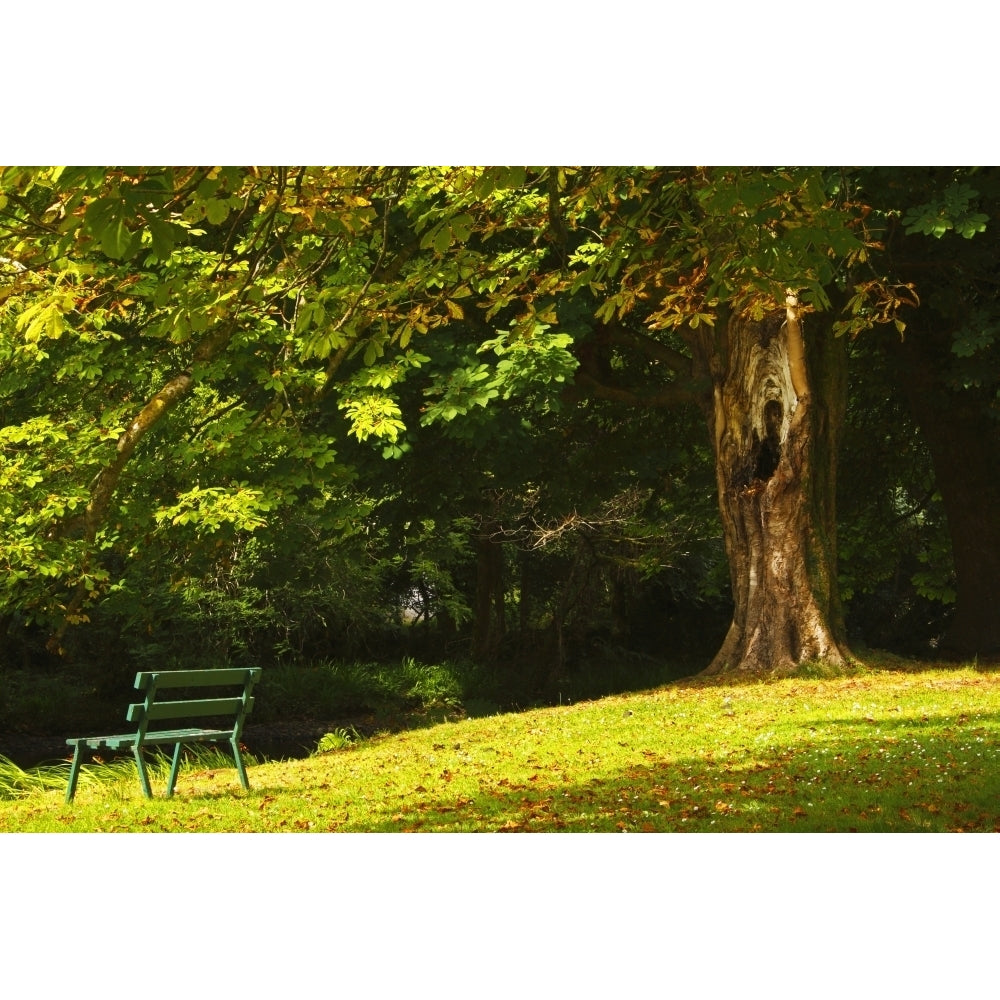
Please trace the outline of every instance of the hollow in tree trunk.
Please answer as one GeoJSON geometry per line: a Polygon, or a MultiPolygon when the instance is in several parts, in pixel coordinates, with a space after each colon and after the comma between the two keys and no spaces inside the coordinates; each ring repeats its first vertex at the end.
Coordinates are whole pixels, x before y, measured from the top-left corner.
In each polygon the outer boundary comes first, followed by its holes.
{"type": "Polygon", "coordinates": [[[837,439],[844,415],[846,369],[843,345],[818,323],[806,348],[796,297],[789,295],[785,309],[757,321],[734,316],[714,334],[708,354],[714,390],[709,422],[714,445],[717,486],[734,602],[733,620],[722,646],[705,673],[786,673],[807,661],[822,660],[841,665],[848,656],[836,576],[835,480],[837,439]]]}

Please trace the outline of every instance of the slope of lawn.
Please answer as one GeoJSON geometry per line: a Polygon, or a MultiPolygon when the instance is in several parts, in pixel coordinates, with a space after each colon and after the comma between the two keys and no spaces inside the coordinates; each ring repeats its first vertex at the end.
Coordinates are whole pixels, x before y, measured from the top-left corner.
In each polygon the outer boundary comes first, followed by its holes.
{"type": "MultiPolygon", "coordinates": [[[[690,680],[643,693],[533,711],[444,723],[424,729],[348,742],[342,735],[327,742],[340,747],[304,760],[250,764],[250,793],[241,790],[233,768],[220,756],[195,760],[182,772],[174,800],[142,798],[132,764],[85,768],[74,804],[62,803],[67,766],[22,773],[11,765],[0,768],[0,831],[258,832],[501,831],[515,832],[1000,831],[1000,672],[972,667],[948,668],[882,659],[839,677],[807,677],[742,683],[690,680]]],[[[165,773],[161,765],[153,793],[162,797],[165,773]]]]}

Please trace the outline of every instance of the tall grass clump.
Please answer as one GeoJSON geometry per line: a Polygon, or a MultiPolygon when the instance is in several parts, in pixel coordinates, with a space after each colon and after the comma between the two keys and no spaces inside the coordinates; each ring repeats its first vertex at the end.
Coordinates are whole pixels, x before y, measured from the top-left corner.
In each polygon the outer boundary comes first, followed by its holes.
{"type": "MultiPolygon", "coordinates": [[[[0,801],[9,801],[28,797],[36,793],[54,790],[65,791],[69,775],[69,763],[54,764],[24,769],[0,754],[0,801]]],[[[100,786],[105,794],[118,800],[129,799],[139,786],[137,768],[131,756],[124,756],[109,760],[96,758],[81,765],[78,783],[79,788],[100,786]]],[[[184,748],[180,775],[194,774],[214,770],[235,769],[232,754],[221,747],[210,745],[192,745],[184,748]]],[[[146,752],[145,758],[150,781],[156,783],[166,783],[171,765],[171,757],[158,749],[146,752]]],[[[243,752],[241,756],[246,766],[258,766],[261,762],[251,754],[243,752]]]]}
{"type": "Polygon", "coordinates": [[[65,788],[68,772],[63,766],[53,766],[24,770],[4,756],[0,755],[0,800],[12,800],[24,797],[33,792],[60,787],[65,788]]]}

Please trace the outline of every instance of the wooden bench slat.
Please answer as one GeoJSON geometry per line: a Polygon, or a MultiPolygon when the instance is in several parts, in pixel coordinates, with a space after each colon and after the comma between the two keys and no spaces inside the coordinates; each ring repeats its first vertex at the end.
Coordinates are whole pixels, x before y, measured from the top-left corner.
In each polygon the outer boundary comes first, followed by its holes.
{"type": "MultiPolygon", "coordinates": [[[[142,745],[161,743],[219,741],[233,738],[233,730],[203,729],[188,728],[184,729],[166,730],[148,732],[143,735],[142,745]]],[[[130,749],[137,741],[137,733],[109,735],[108,736],[66,739],[67,745],[74,746],[81,744],[91,749],[130,749]]]]}
{"type": "Polygon", "coordinates": [[[261,668],[221,668],[213,669],[170,671],[147,671],[136,674],[135,687],[141,690],[146,689],[155,677],[157,689],[184,687],[226,686],[245,685],[250,675],[255,671],[259,673],[261,668]]]}
{"type": "MultiPolygon", "coordinates": [[[[127,721],[138,722],[144,717],[150,721],[181,718],[192,718],[216,715],[225,715],[232,716],[240,711],[244,703],[243,697],[227,698],[205,699],[183,701],[155,701],[147,707],[144,703],[137,703],[129,706],[127,721]]],[[[252,709],[253,697],[248,697],[246,701],[248,712],[252,709]]]]}
{"type": "Polygon", "coordinates": [[[233,738],[232,730],[187,729],[147,732],[143,739],[144,744],[171,742],[189,742],[229,740],[233,738]]]}
{"type": "Polygon", "coordinates": [[[74,747],[85,746],[91,749],[115,749],[130,748],[136,741],[136,733],[109,736],[66,739],[67,745],[74,747]]]}

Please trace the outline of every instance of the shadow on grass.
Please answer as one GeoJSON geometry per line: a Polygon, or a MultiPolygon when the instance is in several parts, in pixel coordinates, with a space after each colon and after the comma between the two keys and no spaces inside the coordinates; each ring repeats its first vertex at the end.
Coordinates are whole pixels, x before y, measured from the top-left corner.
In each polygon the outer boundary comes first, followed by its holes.
{"type": "Polygon", "coordinates": [[[893,832],[1000,831],[1000,771],[997,746],[997,715],[988,715],[968,725],[964,716],[943,716],[881,724],[882,733],[858,720],[838,720],[806,728],[810,734],[782,745],[756,745],[723,754],[669,760],[637,747],[635,763],[614,773],[602,773],[598,764],[589,780],[563,780],[568,767],[560,763],[538,768],[522,782],[492,781],[476,775],[477,787],[463,778],[461,761],[438,761],[450,789],[415,790],[383,817],[363,824],[349,819],[350,809],[332,805],[348,818],[329,828],[349,832],[451,831],[570,832],[893,832]]]}

